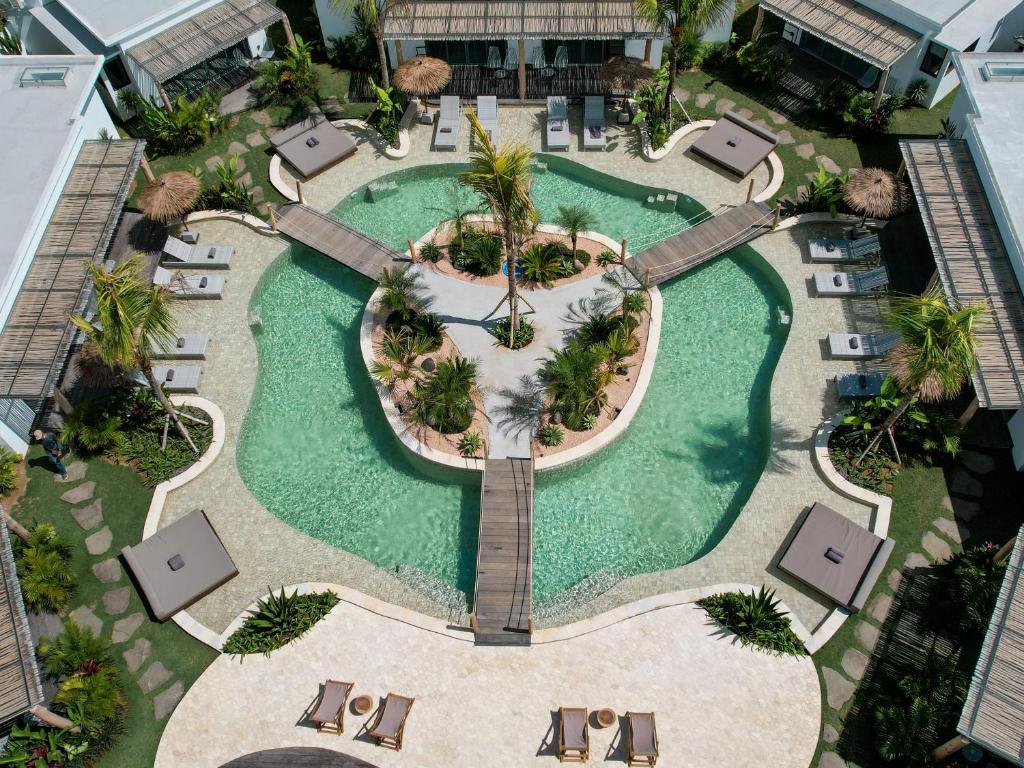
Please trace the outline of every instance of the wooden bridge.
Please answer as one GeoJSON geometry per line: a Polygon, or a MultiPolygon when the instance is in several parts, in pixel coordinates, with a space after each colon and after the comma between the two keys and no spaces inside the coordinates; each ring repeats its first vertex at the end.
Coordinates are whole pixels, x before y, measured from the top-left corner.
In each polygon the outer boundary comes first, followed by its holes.
{"type": "Polygon", "coordinates": [[[376,281],[384,268],[390,268],[397,262],[408,262],[409,259],[381,243],[327,216],[299,203],[290,203],[280,208],[275,215],[276,229],[292,239],[323,254],[376,281]]]}
{"type": "Polygon", "coordinates": [[[477,644],[505,644],[526,645],[530,644],[532,593],[532,532],[534,468],[532,459],[515,459],[486,460],[482,481],[477,566],[472,622],[477,644]]]}
{"type": "Polygon", "coordinates": [[[627,258],[625,265],[638,279],[646,279],[652,284],[662,283],[731,249],[744,244],[773,229],[775,212],[762,202],[749,202],[710,218],[638,254],[627,258]]]}

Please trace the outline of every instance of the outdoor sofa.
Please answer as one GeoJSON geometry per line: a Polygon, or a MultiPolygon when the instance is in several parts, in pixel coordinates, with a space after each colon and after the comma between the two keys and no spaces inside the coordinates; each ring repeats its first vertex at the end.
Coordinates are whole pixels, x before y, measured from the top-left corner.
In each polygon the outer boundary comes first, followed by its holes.
{"type": "Polygon", "coordinates": [[[559,707],[558,755],[560,762],[586,762],[589,758],[589,741],[588,710],[585,708],[559,707]]]}
{"type": "Polygon", "coordinates": [[[778,144],[778,136],[733,112],[728,111],[692,145],[692,151],[742,178],[746,176],[768,157],[778,144]]]}
{"type": "Polygon", "coordinates": [[[605,113],[605,101],[603,96],[586,96],[584,106],[583,138],[585,150],[594,149],[605,150],[607,143],[605,113]]]}
{"type": "Polygon", "coordinates": [[[234,249],[231,245],[191,245],[173,236],[168,236],[162,250],[161,262],[179,266],[201,266],[205,268],[229,268],[234,249]]]}
{"type": "Polygon", "coordinates": [[[870,236],[854,240],[844,239],[818,238],[809,241],[810,258],[812,262],[860,262],[878,260],[880,253],[880,242],[877,235],[870,236]]]}
{"type": "Polygon", "coordinates": [[[868,294],[885,290],[888,286],[889,279],[885,266],[859,272],[814,272],[814,280],[818,296],[842,296],[868,294]]]}
{"type": "Polygon", "coordinates": [[[568,150],[570,145],[570,137],[567,100],[565,96],[547,96],[546,138],[548,150],[568,150]]]}
{"type": "Polygon", "coordinates": [[[434,142],[434,149],[456,150],[461,128],[461,105],[459,96],[440,96],[440,108],[434,142]]]}
{"type": "Polygon", "coordinates": [[[880,357],[884,355],[899,342],[900,336],[896,333],[873,333],[865,334],[832,332],[827,335],[831,356],[838,359],[845,358],[871,358],[880,357]]]}

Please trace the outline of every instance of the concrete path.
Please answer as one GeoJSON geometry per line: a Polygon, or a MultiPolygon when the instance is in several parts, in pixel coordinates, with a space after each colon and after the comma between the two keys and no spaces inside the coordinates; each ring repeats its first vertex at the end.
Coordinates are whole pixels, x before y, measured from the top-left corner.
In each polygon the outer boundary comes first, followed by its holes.
{"type": "MultiPolygon", "coordinates": [[[[819,731],[820,695],[817,674],[810,658],[774,657],[735,644],[707,622],[704,612],[691,603],[667,607],[567,640],[519,648],[487,648],[381,616],[343,601],[303,638],[267,657],[252,654],[242,662],[225,654],[216,660],[188,692],[166,725],[154,768],[214,768],[244,754],[277,747],[319,747],[349,754],[379,766],[413,766],[417,768],[556,765],[558,706],[612,707],[620,717],[628,710],[656,712],[661,754],[659,765],[696,767],[762,765],[777,768],[807,768],[813,756],[819,731]],[[401,753],[376,747],[362,729],[373,718],[346,711],[343,735],[321,734],[304,722],[304,714],[327,678],[354,681],[353,697],[366,693],[376,702],[390,691],[415,697],[401,753]]],[[[591,727],[592,763],[623,762],[626,741],[618,727],[599,729],[591,727]]]]}

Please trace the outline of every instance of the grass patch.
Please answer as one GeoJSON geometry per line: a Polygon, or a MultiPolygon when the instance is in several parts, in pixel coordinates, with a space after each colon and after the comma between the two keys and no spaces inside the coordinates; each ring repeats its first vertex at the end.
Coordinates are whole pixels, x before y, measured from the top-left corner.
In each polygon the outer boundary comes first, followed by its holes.
{"type": "MultiPolygon", "coordinates": [[[[101,600],[107,589],[130,584],[126,574],[118,584],[103,585],[91,573],[91,566],[116,554],[123,547],[140,541],[152,493],[130,468],[114,465],[100,458],[88,460],[86,479],[97,482],[95,496],[103,500],[104,525],[110,526],[114,541],[106,554],[91,557],[85,550],[84,539],[88,534],[80,529],[68,512],[70,506],[59,498],[71,485],[54,483],[52,470],[39,445],[30,448],[26,466],[28,481],[26,492],[11,513],[22,523],[49,522],[73,545],[72,565],[80,586],[71,600],[72,607],[87,605],[105,621],[102,636],[109,639],[115,618],[105,615],[101,600]]],[[[179,679],[187,690],[218,654],[181,631],[173,622],[160,624],[146,620],[128,642],[114,647],[114,661],[124,677],[128,711],[125,723],[126,730],[113,747],[96,765],[100,768],[135,768],[142,765],[152,765],[166,720],[154,721],[152,696],[143,695],[136,681],[153,661],[160,660],[173,674],[173,679],[153,693],[158,693],[179,679]],[[133,675],[128,672],[120,653],[130,648],[137,638],[147,638],[152,644],[152,652],[146,663],[133,675]]],[[[123,617],[146,609],[133,587],[130,604],[123,617]]]]}

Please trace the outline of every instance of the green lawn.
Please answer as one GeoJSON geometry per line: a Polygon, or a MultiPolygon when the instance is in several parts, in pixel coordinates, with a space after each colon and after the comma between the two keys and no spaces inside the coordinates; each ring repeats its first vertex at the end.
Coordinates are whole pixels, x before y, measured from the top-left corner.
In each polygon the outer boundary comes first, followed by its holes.
{"type": "MultiPolygon", "coordinates": [[[[104,622],[103,635],[109,638],[115,619],[106,615],[101,600],[103,594],[109,589],[130,584],[126,573],[116,584],[102,584],[92,575],[91,568],[95,563],[117,555],[123,547],[140,541],[152,491],[142,484],[135,472],[129,468],[115,466],[101,459],[89,459],[86,480],[96,481],[95,497],[103,500],[103,525],[109,526],[113,535],[112,545],[104,555],[89,556],[83,543],[86,535],[67,511],[72,507],[58,498],[75,484],[55,484],[51,470],[38,446],[33,446],[29,454],[27,469],[29,480],[26,493],[12,512],[13,516],[27,525],[36,522],[50,522],[74,545],[73,566],[78,577],[79,587],[70,607],[88,605],[104,622]]],[[[181,631],[173,622],[158,624],[147,619],[128,642],[114,646],[114,660],[122,669],[128,705],[127,728],[114,747],[97,765],[101,768],[135,768],[152,765],[166,720],[155,722],[152,698],[178,680],[188,689],[218,654],[181,631]],[[143,695],[135,680],[157,659],[174,675],[149,696],[143,695]],[[120,653],[131,647],[137,638],[146,638],[152,645],[151,656],[134,675],[129,674],[120,653]]],[[[120,618],[145,609],[133,587],[130,605],[120,618]]]]}

